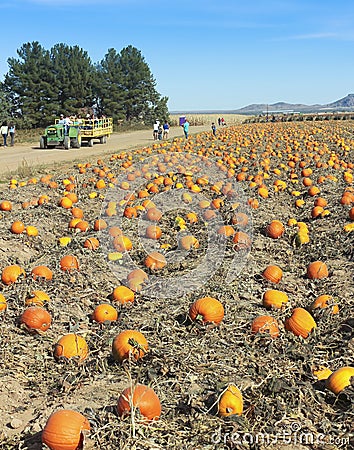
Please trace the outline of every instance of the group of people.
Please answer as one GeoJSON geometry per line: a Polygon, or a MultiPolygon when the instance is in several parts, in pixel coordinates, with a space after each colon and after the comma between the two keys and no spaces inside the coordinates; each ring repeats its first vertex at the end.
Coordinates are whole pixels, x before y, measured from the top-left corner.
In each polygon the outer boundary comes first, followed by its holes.
{"type": "Polygon", "coordinates": [[[218,125],[221,126],[226,126],[226,122],[224,118],[222,117],[221,119],[219,116],[218,121],[218,125]]]}
{"type": "Polygon", "coordinates": [[[7,139],[9,135],[10,137],[10,146],[14,146],[15,132],[15,125],[12,123],[8,124],[6,120],[5,122],[2,123],[0,130],[0,134],[2,135],[3,141],[3,146],[6,147],[7,147],[7,139]]]}
{"type": "Polygon", "coordinates": [[[170,126],[167,120],[166,119],[162,125],[161,124],[159,120],[155,120],[153,127],[153,136],[154,140],[159,140],[166,139],[168,138],[170,126]]]}

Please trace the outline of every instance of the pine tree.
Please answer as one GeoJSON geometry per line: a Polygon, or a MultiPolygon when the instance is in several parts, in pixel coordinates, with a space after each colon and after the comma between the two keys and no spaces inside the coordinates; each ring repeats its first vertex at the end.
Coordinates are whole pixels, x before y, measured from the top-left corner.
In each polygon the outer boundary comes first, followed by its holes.
{"type": "Polygon", "coordinates": [[[52,103],[57,115],[60,113],[69,114],[76,114],[80,109],[92,107],[93,98],[92,81],[94,73],[94,68],[87,52],[76,46],[72,47],[62,43],[56,45],[50,50],[50,54],[52,65],[52,71],[55,81],[55,95],[52,99],[52,103]]]}
{"type": "Polygon", "coordinates": [[[9,71],[5,76],[3,85],[6,96],[8,100],[13,106],[13,114],[21,118],[23,122],[29,126],[43,126],[48,122],[48,118],[53,114],[52,100],[54,81],[53,75],[50,69],[51,65],[49,52],[42,47],[38,42],[25,43],[17,52],[19,59],[13,58],[8,58],[9,71]]]}
{"type": "Polygon", "coordinates": [[[102,112],[115,118],[124,118],[127,122],[138,121],[147,124],[153,123],[156,117],[164,118],[168,118],[167,97],[163,97],[156,91],[156,82],[147,63],[139,50],[130,45],[117,54],[114,49],[110,49],[97,68],[98,72],[98,83],[99,99],[98,103],[102,112]]]}

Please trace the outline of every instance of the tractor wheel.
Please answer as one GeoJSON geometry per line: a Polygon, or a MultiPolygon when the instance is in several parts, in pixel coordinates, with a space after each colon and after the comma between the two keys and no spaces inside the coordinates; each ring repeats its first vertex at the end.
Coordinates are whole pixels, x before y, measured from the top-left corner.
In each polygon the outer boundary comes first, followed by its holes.
{"type": "Polygon", "coordinates": [[[72,147],[75,148],[79,149],[81,146],[81,136],[78,136],[78,137],[72,140],[72,147]]]}
{"type": "Polygon", "coordinates": [[[47,148],[46,139],[42,136],[40,139],[40,148],[43,149],[47,148]]]}
{"type": "Polygon", "coordinates": [[[70,149],[70,138],[67,136],[65,136],[64,139],[64,148],[68,150],[70,149]]]}
{"type": "Polygon", "coordinates": [[[93,147],[93,139],[89,139],[88,141],[88,145],[89,147],[93,147]]]}
{"type": "Polygon", "coordinates": [[[100,143],[102,144],[106,144],[107,140],[107,136],[103,136],[101,137],[100,138],[100,143]]]}

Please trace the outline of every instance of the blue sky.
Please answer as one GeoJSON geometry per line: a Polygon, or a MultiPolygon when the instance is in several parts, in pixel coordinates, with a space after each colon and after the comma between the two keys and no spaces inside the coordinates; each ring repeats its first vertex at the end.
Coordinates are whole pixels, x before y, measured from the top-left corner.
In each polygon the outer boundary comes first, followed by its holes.
{"type": "Polygon", "coordinates": [[[199,0],[184,1],[162,0],[0,0],[1,25],[0,30],[1,53],[0,58],[0,80],[8,70],[7,58],[17,56],[16,51],[26,42],[38,41],[46,50],[58,43],[77,45],[87,51],[93,62],[102,60],[110,47],[118,51],[131,44],[140,50],[156,79],[158,92],[169,97],[168,107],[170,111],[225,110],[235,109],[254,103],[274,103],[279,101],[310,104],[332,102],[354,92],[354,2],[339,0],[280,0],[225,0],[221,1],[199,0]]]}

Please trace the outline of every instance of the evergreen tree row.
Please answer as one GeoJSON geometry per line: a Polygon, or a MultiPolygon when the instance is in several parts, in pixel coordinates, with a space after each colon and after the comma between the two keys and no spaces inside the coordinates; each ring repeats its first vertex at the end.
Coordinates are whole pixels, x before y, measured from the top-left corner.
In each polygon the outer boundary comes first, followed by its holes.
{"type": "Polygon", "coordinates": [[[100,63],[93,64],[87,52],[77,46],[70,46],[60,43],[47,50],[42,47],[39,42],[25,43],[17,52],[19,58],[8,58],[9,70],[0,86],[0,120],[13,118],[21,127],[43,127],[48,125],[61,113],[72,115],[91,113],[113,117],[114,121],[139,122],[148,125],[153,123],[156,118],[168,118],[167,97],[163,97],[156,91],[156,82],[147,63],[139,50],[132,46],[122,49],[120,53],[111,47],[100,63]]]}

